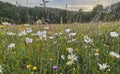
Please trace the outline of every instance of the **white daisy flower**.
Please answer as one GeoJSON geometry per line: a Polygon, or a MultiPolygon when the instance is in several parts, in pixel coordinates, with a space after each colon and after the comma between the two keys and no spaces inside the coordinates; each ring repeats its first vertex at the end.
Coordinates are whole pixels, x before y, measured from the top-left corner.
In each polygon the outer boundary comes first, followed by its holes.
{"type": "Polygon", "coordinates": [[[72,30],[70,29],[69,29],[64,30],[68,33],[72,30]]]}
{"type": "Polygon", "coordinates": [[[33,32],[32,31],[32,28],[26,28],[26,32],[29,33],[33,32]]]}
{"type": "Polygon", "coordinates": [[[8,45],[9,50],[10,49],[15,48],[15,43],[12,43],[8,45]]]}
{"type": "Polygon", "coordinates": [[[53,42],[53,44],[56,44],[58,42],[53,42]]]}
{"type": "Polygon", "coordinates": [[[42,36],[47,34],[47,31],[39,31],[35,34],[38,36],[42,36]]]}
{"type": "Polygon", "coordinates": [[[49,39],[52,39],[50,40],[54,39],[54,36],[50,36],[49,39]]]}
{"type": "Polygon", "coordinates": [[[88,37],[89,36],[84,36],[84,42],[88,44],[89,42],[91,44],[93,41],[94,40],[88,37]]]}
{"type": "Polygon", "coordinates": [[[21,31],[19,34],[18,32],[18,36],[26,36],[27,34],[28,33],[24,30],[25,31],[21,31]]]}
{"type": "Polygon", "coordinates": [[[118,37],[120,35],[116,32],[110,32],[110,36],[113,37],[118,37]]]}
{"type": "Polygon", "coordinates": [[[41,35],[43,36],[39,36],[40,38],[40,40],[47,40],[47,38],[46,34],[41,35]]]}
{"type": "Polygon", "coordinates": [[[67,48],[68,52],[71,53],[74,51],[73,48],[67,48]]]}
{"type": "Polygon", "coordinates": [[[58,33],[55,33],[52,35],[57,36],[58,36],[58,33]]]}
{"type": "Polygon", "coordinates": [[[107,64],[107,63],[102,64],[98,63],[98,65],[100,69],[100,70],[104,70],[109,67],[107,64]]]}
{"type": "Polygon", "coordinates": [[[64,33],[60,32],[59,35],[62,35],[64,33]]]}
{"type": "Polygon", "coordinates": [[[10,23],[6,22],[2,22],[3,25],[12,25],[10,23]]]}
{"type": "Polygon", "coordinates": [[[61,59],[65,60],[65,56],[63,55],[61,55],[61,59]]]}
{"type": "Polygon", "coordinates": [[[68,55],[68,59],[72,61],[72,62],[77,61],[77,56],[73,54],[69,54],[71,55],[68,55]]]}
{"type": "Polygon", "coordinates": [[[17,34],[12,32],[7,32],[7,35],[13,36],[17,34]]]}
{"type": "Polygon", "coordinates": [[[33,41],[34,40],[27,37],[26,39],[25,37],[25,41],[28,45],[28,43],[32,43],[33,41]]]}
{"type": "Polygon", "coordinates": [[[113,52],[108,53],[112,56],[113,56],[119,59],[120,57],[120,55],[114,52],[113,52]]]}
{"type": "Polygon", "coordinates": [[[99,53],[95,53],[95,56],[99,56],[99,53]]]}
{"type": "Polygon", "coordinates": [[[69,33],[69,37],[72,37],[76,35],[76,33],[69,33]]]}
{"type": "Polygon", "coordinates": [[[74,42],[77,40],[75,39],[70,40],[73,42],[74,42]]]}

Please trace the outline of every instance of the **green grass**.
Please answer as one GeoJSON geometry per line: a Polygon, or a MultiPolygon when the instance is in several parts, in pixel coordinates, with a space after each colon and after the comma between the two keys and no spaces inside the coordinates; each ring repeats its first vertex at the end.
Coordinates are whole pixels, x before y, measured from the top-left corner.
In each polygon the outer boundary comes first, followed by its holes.
{"type": "MultiPolygon", "coordinates": [[[[4,33],[2,34],[0,34],[0,64],[2,65],[3,69],[2,69],[4,74],[36,74],[34,73],[38,72],[38,74],[119,74],[120,72],[120,59],[118,59],[109,55],[109,52],[112,51],[116,52],[116,53],[120,54],[120,37],[115,38],[111,37],[110,37],[109,33],[113,31],[120,33],[120,24],[118,23],[105,23],[97,25],[92,25],[85,23],[87,24],[74,24],[56,25],[52,25],[52,30],[47,32],[47,40],[40,40],[39,37],[35,36],[31,36],[31,33],[26,36],[24,36],[20,37],[16,35],[14,36],[9,36],[5,34],[9,31],[11,31],[16,33],[20,32],[21,29],[25,29],[26,27],[22,25],[14,26],[5,26],[3,31],[2,29],[0,32],[0,33],[4,33]],[[71,66],[67,65],[66,64],[69,59],[66,57],[71,53],[68,53],[67,48],[71,48],[70,47],[74,49],[73,54],[74,54],[78,57],[74,64],[70,65],[71,66]],[[102,63],[107,63],[110,67],[109,66],[110,71],[103,71],[99,69],[98,63],[104,64],[102,63]],[[66,28],[70,28],[72,31],[77,33],[77,35],[71,38],[69,38],[67,33],[65,31],[66,28]],[[83,37],[86,35],[93,39],[93,43],[89,45],[86,45],[83,37]],[[54,38],[53,40],[48,39],[48,37],[53,35],[54,33],[58,33],[60,32],[64,33],[63,34],[59,36],[54,38]],[[26,44],[25,41],[25,37],[28,37],[33,39],[33,43],[31,44],[26,44]],[[11,43],[15,43],[15,48],[11,49],[8,49],[8,45],[11,43]],[[69,40],[73,38],[77,40],[76,42],[67,43],[68,39],[69,40]],[[88,54],[89,54],[88,50],[90,50],[90,64],[88,64],[88,54]],[[99,56],[95,56],[96,49],[100,50],[99,51],[99,56]],[[58,68],[58,69],[54,71],[52,67],[54,66],[55,64],[58,68]],[[61,55],[63,55],[65,56],[65,60],[63,60],[61,59],[61,55]],[[33,70],[34,65],[35,66],[37,67],[37,70],[33,70]],[[30,68],[25,67],[28,65],[31,65],[30,68]],[[58,42],[56,44],[52,43],[54,42],[58,42]],[[74,50],[77,49],[79,50],[74,50]],[[89,67],[90,65],[90,69],[89,67]]],[[[35,33],[40,30],[42,31],[44,26],[48,26],[46,25],[32,25],[30,26],[33,30],[32,34],[35,33]]]]}

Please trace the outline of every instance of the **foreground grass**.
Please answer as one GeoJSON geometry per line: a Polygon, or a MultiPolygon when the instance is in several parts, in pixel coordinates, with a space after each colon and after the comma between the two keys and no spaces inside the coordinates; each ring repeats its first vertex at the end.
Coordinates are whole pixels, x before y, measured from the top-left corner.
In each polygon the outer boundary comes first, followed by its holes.
{"type": "Polygon", "coordinates": [[[120,57],[119,59],[109,55],[109,52],[113,51],[119,54],[120,54],[120,38],[118,37],[112,38],[109,34],[114,31],[120,33],[120,24],[118,23],[104,23],[102,24],[97,25],[83,24],[76,24],[56,25],[51,25],[51,30],[47,30],[47,40],[42,40],[37,36],[31,36],[31,34],[35,33],[38,31],[42,31],[46,25],[32,25],[27,27],[34,29],[33,30],[33,32],[26,35],[27,36],[8,35],[5,33],[10,32],[18,33],[21,31],[26,29],[26,27],[22,25],[14,26],[5,26],[3,30],[1,30],[0,41],[0,64],[1,64],[3,68],[2,70],[4,74],[52,74],[119,74],[120,72],[120,65],[119,67],[120,61],[120,57]],[[73,50],[72,54],[74,54],[77,56],[77,61],[74,61],[71,65],[65,64],[71,59],[68,59],[68,55],[72,55],[68,52],[67,48],[73,48],[73,50]],[[86,36],[87,35],[94,40],[91,44],[86,44],[84,41],[84,36],[86,36]],[[106,63],[109,65],[109,69],[101,70],[100,69],[98,63],[102,63],[100,64],[106,63]],[[69,34],[64,31],[68,28],[70,28],[72,32],[76,32],[76,36],[70,37],[67,35],[69,34]],[[26,43],[25,40],[26,37],[32,38],[34,42],[30,43],[26,43]],[[15,43],[15,48],[9,49],[8,46],[11,43],[15,43]],[[52,35],[55,33],[61,33],[59,32],[63,33],[60,35],[52,35]],[[49,39],[49,36],[54,36],[54,39],[49,39]],[[72,39],[76,39],[76,41],[67,42],[71,40],[72,39]],[[57,69],[53,69],[53,66],[57,66],[57,69]],[[60,55],[64,55],[64,59],[60,57],[62,56],[60,55]],[[96,53],[100,54],[96,56],[95,53],[96,53]]]}

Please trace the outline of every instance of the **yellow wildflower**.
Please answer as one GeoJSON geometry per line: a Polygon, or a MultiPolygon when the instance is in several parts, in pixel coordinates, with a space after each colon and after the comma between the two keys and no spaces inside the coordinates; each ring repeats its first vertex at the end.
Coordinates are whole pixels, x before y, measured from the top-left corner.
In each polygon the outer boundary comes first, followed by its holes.
{"type": "Polygon", "coordinates": [[[98,51],[100,50],[96,49],[96,53],[100,52],[98,51]]]}
{"type": "Polygon", "coordinates": [[[4,32],[0,32],[1,36],[2,35],[6,34],[4,32]]]}
{"type": "Polygon", "coordinates": [[[105,44],[102,46],[106,47],[108,45],[105,44]]]}
{"type": "Polygon", "coordinates": [[[78,51],[80,49],[76,48],[75,47],[75,51],[78,51]]]}
{"type": "Polygon", "coordinates": [[[25,67],[28,69],[30,69],[31,65],[30,64],[25,67]]]}
{"type": "Polygon", "coordinates": [[[68,48],[65,49],[68,50],[68,48]]]}
{"type": "Polygon", "coordinates": [[[82,37],[84,37],[84,34],[81,34],[82,37]]]}
{"type": "Polygon", "coordinates": [[[109,47],[109,45],[105,44],[104,43],[104,47],[109,47]]]}
{"type": "Polygon", "coordinates": [[[54,59],[50,58],[50,62],[51,61],[54,59]]]}
{"type": "Polygon", "coordinates": [[[105,46],[108,47],[109,47],[109,45],[105,46]]]}
{"type": "Polygon", "coordinates": [[[3,29],[5,27],[1,25],[0,28],[1,29],[3,29]]]}
{"type": "Polygon", "coordinates": [[[13,53],[16,54],[15,50],[13,53]]]}
{"type": "Polygon", "coordinates": [[[35,72],[37,69],[37,67],[35,66],[32,68],[35,72]]]}

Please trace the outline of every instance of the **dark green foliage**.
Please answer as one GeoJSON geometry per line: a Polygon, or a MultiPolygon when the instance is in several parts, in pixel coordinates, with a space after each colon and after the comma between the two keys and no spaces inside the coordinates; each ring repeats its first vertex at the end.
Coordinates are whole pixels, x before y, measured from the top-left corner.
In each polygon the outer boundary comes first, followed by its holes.
{"type": "Polygon", "coordinates": [[[0,1],[0,21],[7,21],[11,23],[21,24],[24,23],[36,23],[37,20],[40,19],[49,23],[61,23],[62,20],[62,23],[69,23],[82,22],[86,22],[97,21],[95,20],[99,21],[103,21],[107,22],[112,21],[119,21],[120,17],[120,2],[114,4],[110,6],[105,8],[101,5],[98,5],[94,7],[92,11],[86,12],[83,11],[83,9],[79,9],[79,11],[70,11],[64,10],[53,8],[49,8],[37,7],[37,6],[32,8],[28,7],[18,6],[13,5],[9,3],[5,3],[0,1]]]}

